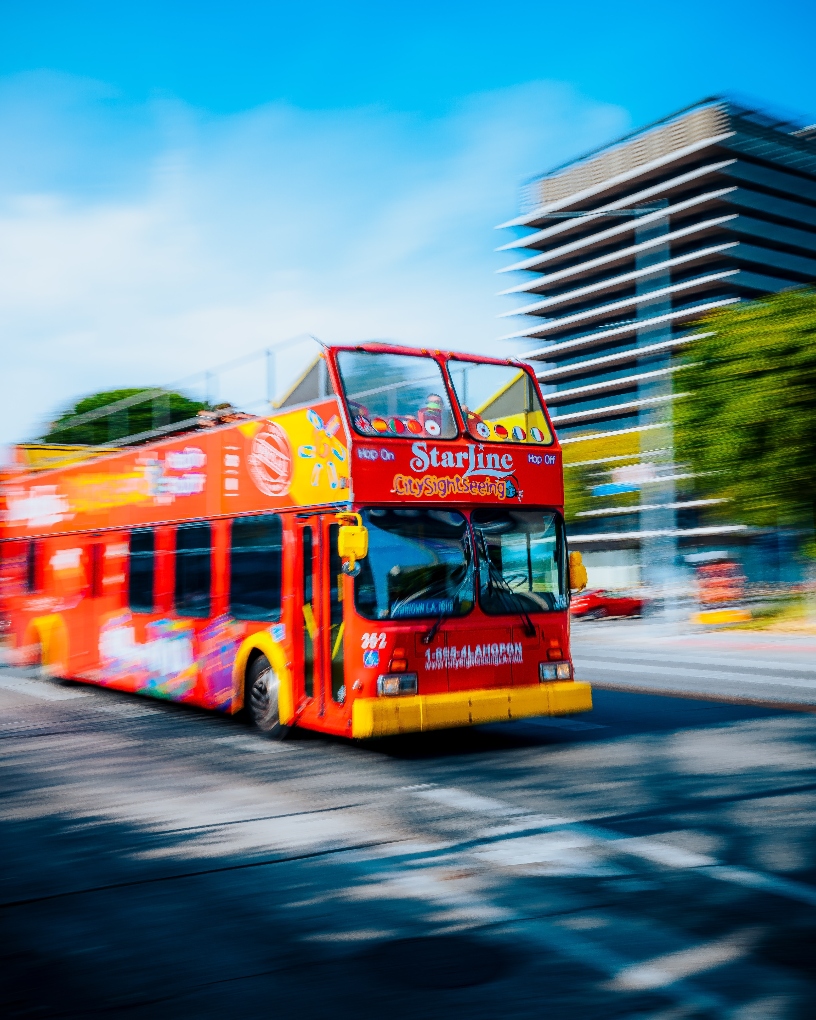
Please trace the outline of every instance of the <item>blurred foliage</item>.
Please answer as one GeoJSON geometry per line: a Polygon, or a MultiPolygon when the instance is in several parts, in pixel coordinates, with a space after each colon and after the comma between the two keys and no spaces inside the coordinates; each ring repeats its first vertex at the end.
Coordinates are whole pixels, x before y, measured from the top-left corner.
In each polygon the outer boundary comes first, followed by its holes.
{"type": "Polygon", "coordinates": [[[596,430],[590,430],[586,433],[570,434],[570,443],[563,445],[563,461],[565,465],[613,456],[630,455],[636,460],[640,454],[640,436],[635,432],[607,436],[599,435],[596,430]]]}
{"type": "Polygon", "coordinates": [[[678,459],[690,462],[698,477],[699,489],[731,501],[723,508],[729,516],[757,526],[793,526],[812,531],[816,493],[816,290],[802,287],[722,311],[698,324],[713,333],[692,343],[687,364],[678,378],[678,389],[689,394],[675,405],[675,442],[678,459]]]}
{"type": "Polygon", "coordinates": [[[616,493],[600,498],[594,497],[595,501],[592,508],[597,507],[604,507],[619,508],[637,506],[641,503],[641,492],[639,490],[623,493],[616,493]]]}
{"type": "Polygon", "coordinates": [[[207,404],[192,400],[176,392],[164,391],[158,398],[147,400],[113,412],[108,415],[72,426],[67,425],[70,419],[148,391],[144,389],[119,389],[97,393],[82,399],[61,414],[59,418],[49,426],[47,433],[40,438],[44,441],[63,444],[99,445],[114,444],[119,439],[151,430],[159,426],[178,422],[194,417],[198,411],[207,408],[207,404]]]}
{"type": "Polygon", "coordinates": [[[590,482],[588,473],[585,468],[581,467],[570,467],[564,470],[564,516],[567,523],[573,523],[579,513],[590,508],[591,504],[590,482]]]}
{"type": "Polygon", "coordinates": [[[784,596],[770,597],[761,602],[752,602],[751,607],[752,619],[731,625],[728,629],[739,630],[764,630],[813,633],[816,629],[813,623],[807,596],[802,593],[784,596]]]}

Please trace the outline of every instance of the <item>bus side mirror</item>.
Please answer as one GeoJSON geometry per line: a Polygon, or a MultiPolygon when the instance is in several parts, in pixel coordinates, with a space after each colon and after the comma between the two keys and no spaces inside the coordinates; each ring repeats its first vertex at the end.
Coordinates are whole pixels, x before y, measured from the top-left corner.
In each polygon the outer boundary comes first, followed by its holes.
{"type": "Polygon", "coordinates": [[[570,591],[574,592],[578,592],[586,588],[588,581],[588,576],[586,568],[583,563],[581,552],[574,551],[569,553],[569,583],[570,591]]]}
{"type": "Polygon", "coordinates": [[[360,515],[355,513],[338,513],[335,518],[340,522],[338,537],[338,554],[342,561],[342,572],[352,576],[359,574],[360,570],[357,560],[366,557],[368,552],[368,530],[362,523],[360,515]]]}

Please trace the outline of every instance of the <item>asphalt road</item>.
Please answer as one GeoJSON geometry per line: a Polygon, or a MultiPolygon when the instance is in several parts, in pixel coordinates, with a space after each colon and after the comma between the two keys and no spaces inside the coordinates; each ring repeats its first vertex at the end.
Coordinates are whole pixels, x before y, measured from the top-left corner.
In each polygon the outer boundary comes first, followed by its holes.
{"type": "Polygon", "coordinates": [[[598,689],[594,712],[581,718],[517,723],[361,745],[304,734],[277,744],[244,729],[239,721],[104,690],[66,686],[3,669],[0,673],[0,848],[1,1015],[12,1017],[350,1017],[587,1018],[807,1018],[814,1016],[816,714],[762,707],[598,689]]]}

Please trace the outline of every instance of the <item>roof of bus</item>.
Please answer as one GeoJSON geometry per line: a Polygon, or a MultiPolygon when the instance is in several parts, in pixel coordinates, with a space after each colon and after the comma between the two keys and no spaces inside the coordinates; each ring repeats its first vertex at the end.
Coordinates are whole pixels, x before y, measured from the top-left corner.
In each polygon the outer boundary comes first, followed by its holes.
{"type": "Polygon", "coordinates": [[[369,351],[373,353],[385,353],[402,354],[418,356],[428,356],[445,360],[453,359],[473,362],[500,365],[510,365],[520,369],[529,367],[517,359],[509,358],[500,359],[485,355],[456,351],[400,345],[382,341],[368,341],[354,344],[336,344],[326,345],[326,351],[369,351]]]}

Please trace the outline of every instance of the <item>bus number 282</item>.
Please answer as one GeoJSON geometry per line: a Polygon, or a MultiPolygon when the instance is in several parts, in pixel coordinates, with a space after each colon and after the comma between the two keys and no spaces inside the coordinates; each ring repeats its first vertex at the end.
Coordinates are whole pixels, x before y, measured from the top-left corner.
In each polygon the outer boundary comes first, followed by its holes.
{"type": "Polygon", "coordinates": [[[384,649],[386,644],[387,637],[386,633],[371,632],[362,634],[362,649],[384,649]]]}

